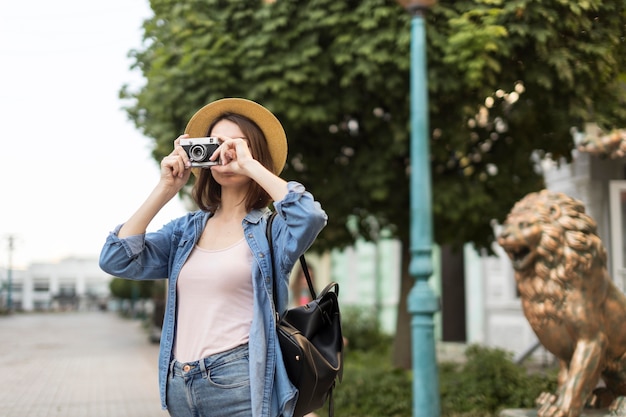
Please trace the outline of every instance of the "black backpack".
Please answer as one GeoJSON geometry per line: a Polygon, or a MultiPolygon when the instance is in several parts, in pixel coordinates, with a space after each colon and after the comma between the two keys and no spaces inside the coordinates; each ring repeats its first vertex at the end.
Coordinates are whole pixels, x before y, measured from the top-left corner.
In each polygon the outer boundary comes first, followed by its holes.
{"type": "MultiPolygon", "coordinates": [[[[322,407],[328,399],[329,405],[329,417],[333,416],[334,412],[332,394],[337,378],[341,383],[343,370],[343,342],[338,297],[339,285],[332,281],[316,297],[304,255],[301,255],[300,262],[307,281],[312,301],[305,305],[292,308],[280,314],[276,312],[278,337],[286,369],[291,382],[299,391],[294,417],[301,417],[322,407]]],[[[272,213],[267,224],[267,238],[269,243],[272,269],[273,255],[271,225],[276,213],[272,213]]],[[[276,280],[273,276],[273,295],[274,311],[276,304],[276,280]]]]}

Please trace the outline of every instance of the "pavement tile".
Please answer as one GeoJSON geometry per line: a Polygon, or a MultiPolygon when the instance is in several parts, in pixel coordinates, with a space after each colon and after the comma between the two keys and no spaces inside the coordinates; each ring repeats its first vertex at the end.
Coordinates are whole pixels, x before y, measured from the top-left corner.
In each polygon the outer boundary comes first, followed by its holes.
{"type": "Polygon", "coordinates": [[[14,314],[0,317],[0,417],[167,417],[169,413],[161,410],[158,392],[157,369],[158,346],[150,343],[139,321],[124,319],[114,313],[92,312],[73,313],[14,314]]]}

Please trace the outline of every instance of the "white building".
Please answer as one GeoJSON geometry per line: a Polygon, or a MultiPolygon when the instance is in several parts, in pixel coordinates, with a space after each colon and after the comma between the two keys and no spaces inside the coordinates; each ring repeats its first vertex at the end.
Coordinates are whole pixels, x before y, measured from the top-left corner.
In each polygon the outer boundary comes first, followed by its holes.
{"type": "Polygon", "coordinates": [[[8,288],[9,274],[7,270],[0,268],[0,279],[2,291],[0,293],[0,306],[6,308],[10,300],[12,311],[38,311],[76,309],[80,310],[95,309],[104,306],[109,296],[109,284],[111,277],[100,269],[97,258],[84,258],[70,257],[55,263],[36,263],[29,265],[26,270],[11,270],[11,289],[8,288]]]}

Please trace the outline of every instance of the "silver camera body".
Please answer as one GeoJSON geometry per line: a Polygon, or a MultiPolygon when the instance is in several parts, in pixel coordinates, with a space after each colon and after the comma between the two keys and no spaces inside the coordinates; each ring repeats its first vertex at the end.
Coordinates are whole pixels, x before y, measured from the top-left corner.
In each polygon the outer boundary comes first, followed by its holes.
{"type": "Polygon", "coordinates": [[[191,167],[207,167],[215,165],[219,165],[219,160],[211,161],[209,159],[214,152],[220,145],[217,137],[200,137],[198,138],[180,138],[180,144],[185,151],[191,163],[191,167]]]}

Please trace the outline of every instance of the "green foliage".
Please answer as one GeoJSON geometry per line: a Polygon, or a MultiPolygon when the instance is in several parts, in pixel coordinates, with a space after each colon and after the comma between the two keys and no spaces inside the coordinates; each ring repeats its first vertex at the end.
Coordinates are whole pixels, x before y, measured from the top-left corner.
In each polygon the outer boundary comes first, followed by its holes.
{"type": "MultiPolygon", "coordinates": [[[[403,370],[393,369],[387,356],[383,356],[379,353],[353,352],[348,348],[345,357],[345,364],[343,382],[337,385],[333,395],[335,411],[335,415],[349,417],[407,417],[411,416],[412,404],[411,396],[412,390],[410,374],[403,370]]],[[[323,416],[324,408],[317,413],[323,416]]]]}
{"type": "Polygon", "coordinates": [[[491,219],[502,220],[514,202],[527,193],[543,187],[543,179],[533,166],[533,154],[569,158],[572,147],[571,128],[582,128],[585,122],[594,121],[607,126],[626,124],[624,82],[619,80],[619,71],[624,69],[625,34],[623,1],[566,2],[555,0],[538,2],[527,0],[462,0],[440,2],[429,14],[429,82],[431,102],[432,152],[435,185],[433,199],[436,237],[439,242],[456,243],[445,237],[456,234],[459,242],[472,241],[481,246],[493,240],[488,224],[491,219]]]}
{"type": "Polygon", "coordinates": [[[342,330],[344,338],[347,340],[350,351],[370,352],[376,352],[385,351],[392,341],[392,337],[382,332],[379,324],[376,319],[374,312],[370,309],[349,306],[342,309],[342,330]]]}
{"type": "Polygon", "coordinates": [[[554,392],[556,388],[556,375],[529,374],[526,369],[513,363],[511,354],[501,349],[492,349],[474,345],[466,350],[466,363],[460,366],[455,364],[445,363],[440,365],[440,386],[443,414],[455,413],[484,412],[494,413],[505,408],[535,408],[534,401],[541,392],[547,391],[554,392]]]}
{"type": "MultiPolygon", "coordinates": [[[[510,354],[500,350],[470,345],[466,353],[467,362],[463,364],[440,363],[439,372],[441,413],[442,417],[495,417],[503,408],[534,408],[534,400],[541,391],[554,391],[556,384],[556,374],[529,374],[524,368],[512,363],[510,354]]],[[[348,348],[345,358],[344,381],[334,390],[335,414],[347,417],[410,417],[412,413],[412,381],[410,372],[394,369],[390,365],[386,355],[379,352],[355,352],[348,348]]]]}
{"type": "MultiPolygon", "coordinates": [[[[382,332],[373,311],[355,307],[342,308],[342,332],[347,343],[344,353],[344,375],[343,382],[337,385],[334,396],[336,415],[361,417],[374,416],[409,416],[411,412],[411,386],[409,375],[406,371],[392,368],[389,349],[391,344],[391,337],[382,332]]],[[[318,414],[323,415],[323,408],[318,414]]]]}
{"type": "MultiPolygon", "coordinates": [[[[329,215],[329,224],[317,241],[318,247],[338,247],[352,243],[354,236],[346,227],[348,217],[355,216],[362,220],[372,216],[404,242],[408,242],[409,225],[409,54],[411,17],[393,0],[278,0],[270,4],[260,1],[220,0],[150,0],[154,16],[144,23],[145,42],[142,49],[131,52],[135,67],[141,70],[147,82],[137,91],[122,89],[121,96],[130,100],[127,113],[144,134],[155,139],[154,157],[158,160],[165,156],[193,113],[205,103],[226,96],[241,96],[259,101],[275,112],[286,128],[291,154],[283,177],[301,180],[322,203],[329,215]]],[[[434,232],[437,243],[457,245],[472,241],[479,247],[489,247],[494,239],[491,220],[502,220],[515,202],[528,193],[544,187],[543,179],[532,163],[534,153],[568,157],[572,148],[571,129],[592,120],[604,126],[626,126],[624,78],[618,72],[626,66],[626,17],[622,0],[567,2],[560,0],[441,0],[427,14],[427,45],[433,187],[434,232]]],[[[360,236],[370,237],[370,222],[359,221],[360,236]]]]}
{"type": "Polygon", "coordinates": [[[115,277],[111,280],[109,285],[111,293],[114,297],[126,300],[148,299],[153,296],[153,291],[155,286],[154,281],[134,281],[115,277]]]}

